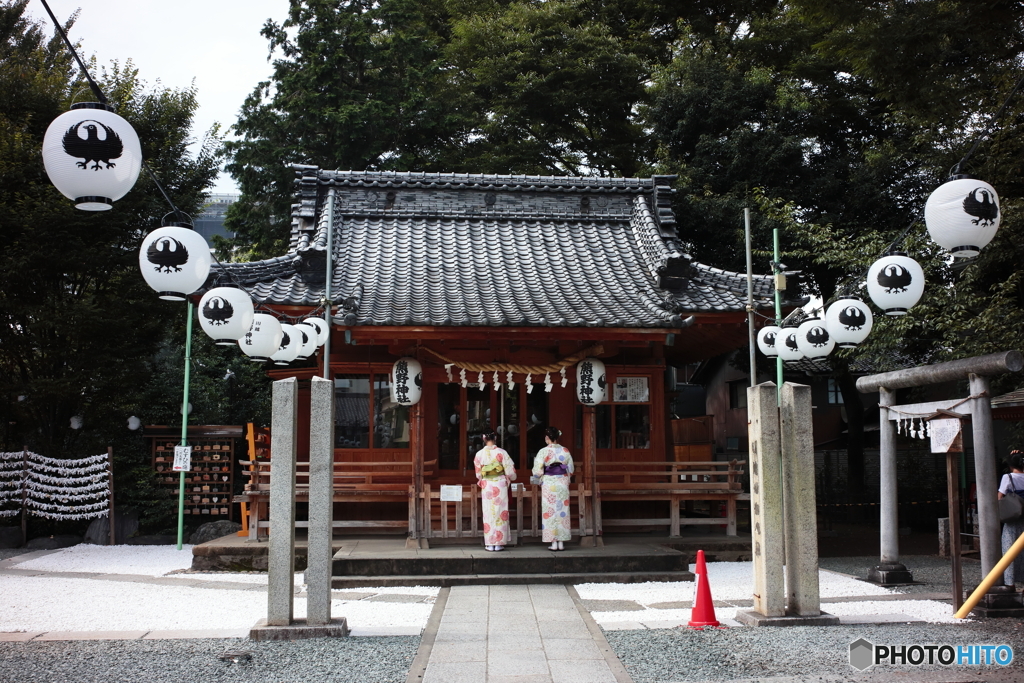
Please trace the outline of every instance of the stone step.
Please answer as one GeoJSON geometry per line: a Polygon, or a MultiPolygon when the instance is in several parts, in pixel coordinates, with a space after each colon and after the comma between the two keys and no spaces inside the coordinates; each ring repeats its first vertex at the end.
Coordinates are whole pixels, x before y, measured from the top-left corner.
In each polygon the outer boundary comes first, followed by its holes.
{"type": "Polygon", "coordinates": [[[475,574],[442,575],[336,576],[332,577],[332,589],[390,586],[438,586],[443,587],[473,585],[554,584],[663,582],[694,581],[694,574],[688,571],[667,572],[636,572],[560,573],[475,574]]]}
{"type": "Polygon", "coordinates": [[[336,577],[361,576],[405,576],[557,574],[595,574],[645,572],[671,573],[689,571],[690,555],[681,552],[650,547],[624,549],[618,552],[608,548],[593,550],[574,549],[557,553],[541,550],[512,549],[491,554],[481,549],[467,552],[435,550],[370,555],[338,553],[333,560],[332,575],[336,577]]]}

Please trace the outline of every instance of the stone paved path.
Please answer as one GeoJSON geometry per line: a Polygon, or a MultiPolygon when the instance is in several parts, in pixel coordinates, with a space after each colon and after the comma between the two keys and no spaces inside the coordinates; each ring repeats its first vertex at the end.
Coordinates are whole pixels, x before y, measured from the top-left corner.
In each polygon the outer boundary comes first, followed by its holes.
{"type": "Polygon", "coordinates": [[[451,588],[437,630],[423,677],[423,683],[632,683],[597,626],[564,585],[515,585],[510,586],[464,586],[451,588]]]}

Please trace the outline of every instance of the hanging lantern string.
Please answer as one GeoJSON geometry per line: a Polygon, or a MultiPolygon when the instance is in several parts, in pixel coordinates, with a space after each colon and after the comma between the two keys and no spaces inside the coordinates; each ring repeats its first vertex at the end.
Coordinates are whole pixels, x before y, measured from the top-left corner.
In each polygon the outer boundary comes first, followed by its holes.
{"type": "MultiPolygon", "coordinates": [[[[99,102],[106,105],[110,102],[89,72],[85,64],[69,39],[66,33],[49,6],[46,0],[41,0],[57,31],[75,60],[94,94],[99,102]]],[[[183,218],[184,214],[174,203],[146,161],[142,158],[141,165],[160,192],[178,218],[183,218]]]]}
{"type": "Polygon", "coordinates": [[[42,4],[54,24],[56,29],[79,66],[93,92],[101,104],[107,104],[108,100],[96,82],[94,81],[84,63],[74,48],[62,26],[58,21],[48,4],[46,0],[41,0],[42,4]]]}
{"type": "MultiPolygon", "coordinates": [[[[982,142],[990,135],[996,123],[1005,113],[1012,99],[1024,86],[1024,76],[1021,76],[1006,97],[999,108],[989,119],[985,127],[978,135],[966,154],[951,168],[950,175],[958,175],[962,167],[973,155],[982,142]]],[[[858,275],[850,278],[836,288],[836,293],[819,308],[814,309],[811,314],[824,310],[830,304],[840,299],[855,293],[857,283],[865,279],[870,269],[870,266],[858,275]]],[[[924,221],[924,209],[922,208],[906,227],[883,251],[879,258],[883,257],[891,253],[901,246],[903,242],[918,223],[924,221]]],[[[800,309],[794,309],[781,323],[786,324],[800,309]]]]}
{"type": "MultiPolygon", "coordinates": [[[[96,98],[103,104],[108,104],[108,99],[93,78],[59,22],[46,1],[41,0],[43,5],[68,49],[73,56],[96,98]]],[[[140,164],[180,222],[187,222],[192,225],[186,214],[179,209],[171,198],[156,174],[144,158],[140,164]]],[[[255,297],[240,283],[235,275],[224,268],[215,251],[211,254],[222,272],[227,274],[236,286],[243,291],[255,302],[255,297]]]]}
{"type": "Polygon", "coordinates": [[[473,372],[513,372],[521,374],[543,374],[551,372],[558,372],[566,367],[570,366],[587,357],[600,355],[604,350],[602,344],[596,344],[554,363],[541,366],[526,366],[517,364],[497,363],[466,363],[450,359],[428,347],[422,348],[447,364],[451,364],[473,372]]]}

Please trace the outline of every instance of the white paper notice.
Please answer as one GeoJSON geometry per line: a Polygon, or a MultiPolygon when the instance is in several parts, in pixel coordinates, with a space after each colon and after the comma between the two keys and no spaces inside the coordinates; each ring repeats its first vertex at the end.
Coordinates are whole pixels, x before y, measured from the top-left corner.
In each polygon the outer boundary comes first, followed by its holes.
{"type": "Polygon", "coordinates": [[[460,485],[440,485],[440,500],[447,502],[461,502],[463,497],[463,487],[460,485]]]}
{"type": "Polygon", "coordinates": [[[648,377],[618,377],[614,389],[614,402],[647,402],[649,399],[648,377]]]}
{"type": "Polygon", "coordinates": [[[936,419],[932,420],[928,423],[930,435],[931,453],[947,453],[961,431],[962,424],[960,419],[951,418],[949,419],[936,419]]]}
{"type": "Polygon", "coordinates": [[[175,446],[174,451],[174,460],[172,470],[176,472],[187,472],[191,470],[191,454],[192,448],[189,446],[175,446]]]}

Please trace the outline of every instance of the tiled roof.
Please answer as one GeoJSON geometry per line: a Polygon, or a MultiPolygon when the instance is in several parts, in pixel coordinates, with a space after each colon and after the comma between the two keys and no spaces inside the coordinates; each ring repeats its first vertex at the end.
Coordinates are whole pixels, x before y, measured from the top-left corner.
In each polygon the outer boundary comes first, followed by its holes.
{"type": "MultiPolygon", "coordinates": [[[[681,252],[669,200],[671,177],[637,179],[329,171],[298,166],[291,247],[284,256],[253,263],[228,263],[223,267],[259,301],[272,304],[317,306],[325,293],[328,194],[334,195],[332,299],[340,306],[336,321],[346,325],[388,325],[674,327],[692,313],[746,310],[746,275],[705,266],[681,252]]],[[[773,294],[771,277],[754,276],[755,306],[768,309],[773,294]]],[[[229,276],[217,269],[209,284],[227,284],[229,276]]]]}

